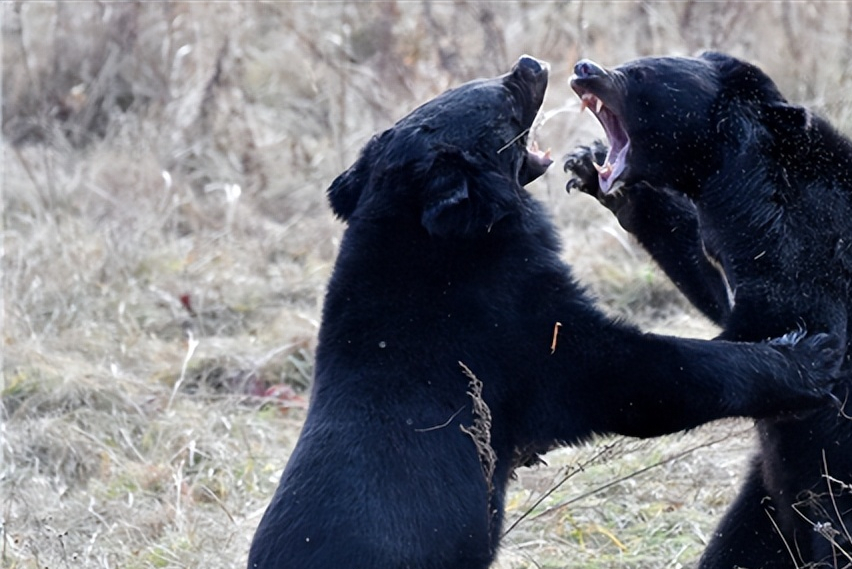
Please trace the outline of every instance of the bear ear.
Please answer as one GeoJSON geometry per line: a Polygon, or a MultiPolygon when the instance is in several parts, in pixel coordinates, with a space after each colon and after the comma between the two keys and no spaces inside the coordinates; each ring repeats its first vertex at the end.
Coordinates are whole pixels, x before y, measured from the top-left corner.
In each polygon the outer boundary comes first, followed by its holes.
{"type": "Polygon", "coordinates": [[[368,181],[369,173],[368,169],[362,166],[363,159],[359,159],[355,164],[338,176],[327,190],[328,199],[333,211],[337,217],[345,221],[349,219],[356,207],[364,187],[368,181]]]}
{"type": "Polygon", "coordinates": [[[380,137],[374,136],[363,148],[359,157],[354,164],[336,178],[327,190],[327,196],[332,209],[337,217],[345,221],[349,219],[356,208],[363,192],[369,182],[372,171],[373,156],[380,137]]]}
{"type": "Polygon", "coordinates": [[[764,103],[785,102],[785,100],[770,77],[756,66],[723,53],[713,52],[704,52],[699,57],[712,65],[718,74],[721,88],[723,93],[739,102],[751,102],[764,103]]]}
{"type": "Polygon", "coordinates": [[[810,135],[813,118],[811,111],[804,107],[783,103],[772,103],[761,108],[759,112],[759,119],[761,123],[771,135],[773,147],[789,158],[799,156],[806,153],[812,146],[810,142],[810,135]]]}
{"type": "Polygon", "coordinates": [[[432,171],[428,180],[424,185],[424,193],[425,199],[421,219],[421,223],[432,236],[448,237],[465,231],[471,208],[470,199],[470,192],[466,178],[459,170],[443,169],[438,173],[432,171]]]}
{"type": "Polygon", "coordinates": [[[765,122],[772,125],[777,125],[779,130],[789,132],[800,132],[809,130],[813,120],[813,117],[809,109],[796,105],[775,102],[764,106],[762,114],[765,122]]]}
{"type": "Polygon", "coordinates": [[[713,52],[706,52],[700,56],[714,65],[719,75],[722,88],[735,112],[755,120],[774,136],[775,141],[783,145],[797,144],[801,142],[800,138],[809,131],[812,121],[812,115],[808,109],[788,103],[769,76],[757,67],[727,55],[713,52]]]}
{"type": "Polygon", "coordinates": [[[463,167],[439,159],[426,173],[423,188],[424,196],[421,223],[432,236],[462,238],[485,234],[490,231],[492,226],[509,213],[508,207],[499,198],[499,186],[500,180],[474,177],[463,167]],[[482,188],[483,183],[488,187],[482,188]]]}

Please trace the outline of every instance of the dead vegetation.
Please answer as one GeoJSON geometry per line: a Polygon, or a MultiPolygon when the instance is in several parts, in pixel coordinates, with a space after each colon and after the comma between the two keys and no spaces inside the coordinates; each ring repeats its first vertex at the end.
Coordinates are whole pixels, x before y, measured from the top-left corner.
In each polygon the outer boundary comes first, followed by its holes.
{"type": "Polygon", "coordinates": [[[471,398],[473,421],[470,426],[460,425],[460,430],[471,438],[475,446],[482,469],[483,477],[487,485],[489,501],[493,494],[493,477],[497,459],[496,453],[491,445],[491,412],[482,395],[483,383],[463,362],[459,362],[460,367],[469,381],[469,389],[468,394],[471,398]]]}
{"type": "MultiPolygon", "coordinates": [[[[852,126],[852,8],[840,2],[529,3],[424,1],[379,3],[3,2],[2,11],[3,241],[2,531],[2,565],[11,569],[51,567],[239,567],[301,425],[323,293],[341,230],[325,206],[324,189],[370,135],[445,88],[471,78],[503,72],[524,51],[552,62],[552,82],[538,139],[557,156],[599,132],[593,119],[575,114],[578,104],[565,85],[574,61],[584,55],[608,64],[651,53],[686,54],[713,47],[760,62],[792,99],[815,107],[848,132],[852,126]]],[[[647,443],[621,439],[549,453],[549,466],[520,470],[508,502],[508,532],[499,567],[681,567],[696,558],[715,520],[728,503],[750,446],[747,423],[730,423],[647,443]]],[[[563,232],[567,257],[609,310],[655,330],[707,336],[713,333],[589,197],[563,194],[564,178],[557,167],[530,189],[552,208],[563,232]]]]}

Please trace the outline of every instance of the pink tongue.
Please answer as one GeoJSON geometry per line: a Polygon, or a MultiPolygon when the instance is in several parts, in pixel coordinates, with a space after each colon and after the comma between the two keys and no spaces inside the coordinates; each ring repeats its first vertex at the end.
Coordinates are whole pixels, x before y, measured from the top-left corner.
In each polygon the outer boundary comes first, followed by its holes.
{"type": "Polygon", "coordinates": [[[610,179],[612,175],[613,169],[612,165],[607,161],[604,166],[602,166],[595,164],[595,167],[598,172],[599,176],[599,185],[601,189],[604,193],[608,192],[610,188],[610,179]]]}
{"type": "Polygon", "coordinates": [[[613,190],[612,186],[618,179],[625,167],[626,163],[626,156],[630,146],[630,142],[628,141],[618,152],[616,156],[612,156],[612,148],[606,158],[605,166],[595,166],[599,174],[599,185],[602,193],[606,194],[613,190]]]}

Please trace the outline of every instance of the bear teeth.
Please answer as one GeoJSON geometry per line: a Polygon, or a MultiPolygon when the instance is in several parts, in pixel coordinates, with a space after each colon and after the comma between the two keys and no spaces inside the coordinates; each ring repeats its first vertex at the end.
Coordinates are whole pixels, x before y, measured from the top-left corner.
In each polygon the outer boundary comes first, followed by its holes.
{"type": "Polygon", "coordinates": [[[608,178],[612,174],[613,170],[613,165],[607,161],[603,166],[596,164],[598,163],[593,162],[593,165],[601,177],[608,178]]]}
{"type": "Polygon", "coordinates": [[[587,93],[581,97],[581,101],[580,110],[581,114],[586,108],[591,108],[595,114],[599,114],[604,107],[604,103],[599,98],[594,95],[587,93]]]}
{"type": "Polygon", "coordinates": [[[527,150],[529,153],[539,158],[544,162],[552,163],[551,148],[548,148],[544,151],[541,150],[539,146],[537,141],[532,141],[528,147],[527,150]]]}

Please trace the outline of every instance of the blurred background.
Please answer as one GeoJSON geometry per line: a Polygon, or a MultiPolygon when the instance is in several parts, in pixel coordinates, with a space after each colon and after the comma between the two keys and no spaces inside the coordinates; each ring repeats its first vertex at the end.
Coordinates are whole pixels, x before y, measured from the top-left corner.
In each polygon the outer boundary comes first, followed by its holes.
{"type": "MultiPolygon", "coordinates": [[[[852,12],[849,2],[508,2],[399,2],[2,2],[3,360],[0,503],[3,568],[117,567],[239,567],[305,417],[322,296],[343,227],[326,208],[324,191],[370,137],[444,89],[476,77],[502,74],[523,52],[550,61],[553,74],[536,140],[558,160],[549,173],[528,188],[550,208],[564,240],[566,258],[606,311],[652,330],[705,338],[716,334],[591,197],[565,193],[560,156],[603,133],[566,85],[574,62],[584,56],[610,66],[641,55],[692,55],[704,49],[723,50],[756,63],[771,75],[788,98],[824,114],[846,133],[852,132],[852,12]]],[[[615,438],[548,454],[546,466],[519,470],[507,504],[507,533],[497,566],[501,568],[616,567],[688,567],[695,561],[716,521],[733,496],[753,444],[748,421],[724,421],[689,433],[645,442],[615,438]]]]}

